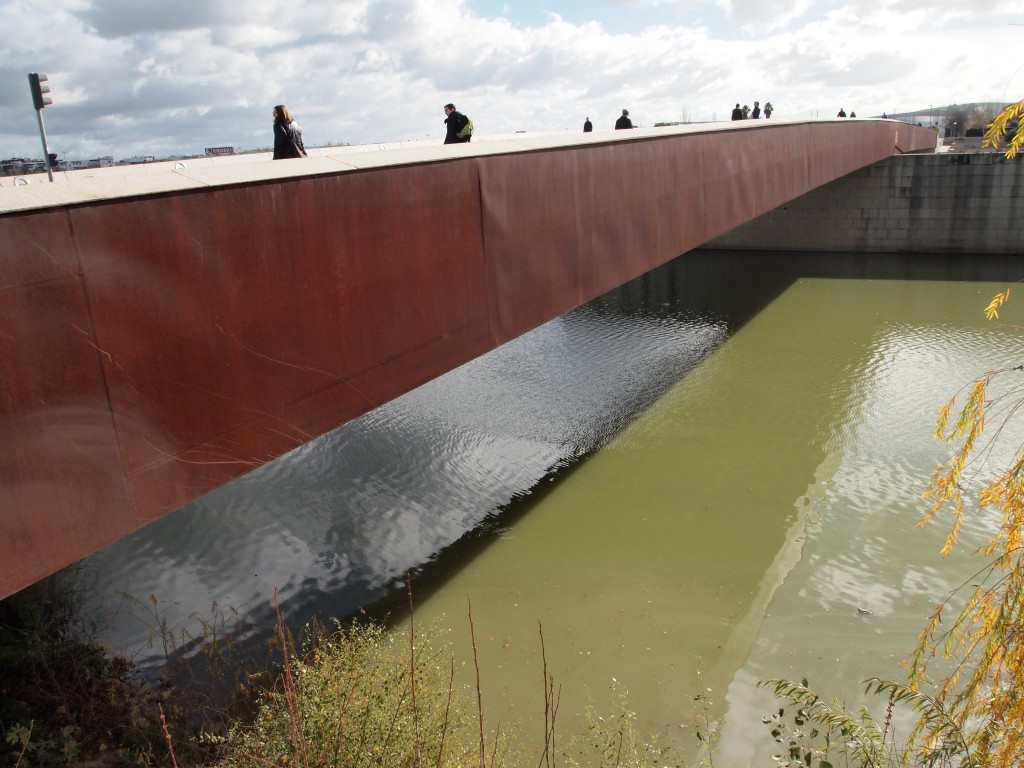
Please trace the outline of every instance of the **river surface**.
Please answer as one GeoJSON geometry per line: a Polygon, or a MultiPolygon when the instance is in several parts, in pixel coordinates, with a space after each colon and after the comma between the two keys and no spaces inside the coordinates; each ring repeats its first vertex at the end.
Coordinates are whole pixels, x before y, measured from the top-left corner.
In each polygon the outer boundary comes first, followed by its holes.
{"type": "MultiPolygon", "coordinates": [[[[915,525],[926,509],[920,493],[945,450],[930,434],[939,404],[982,371],[1020,362],[1020,328],[986,321],[982,311],[993,295],[1018,278],[1018,263],[1008,259],[702,251],[688,254],[281,458],[89,558],[85,566],[110,617],[109,640],[147,664],[161,660],[151,646],[158,614],[174,629],[195,633],[196,621],[229,606],[257,627],[269,621],[274,587],[292,624],[367,610],[406,622],[404,574],[412,570],[417,622],[444,622],[463,664],[471,658],[468,615],[471,606],[489,723],[519,721],[530,736],[544,712],[539,630],[543,631],[548,671],[561,688],[560,726],[568,738],[587,704],[610,713],[624,695],[640,727],[694,743],[694,721],[705,716],[694,697],[703,696],[718,735],[716,767],[771,763],[762,717],[776,707],[755,682],[765,677],[807,678],[824,693],[859,703],[865,676],[897,677],[931,606],[977,567],[966,555],[939,558],[945,527],[915,525]]],[[[972,521],[965,532],[968,551],[987,535],[986,521],[972,521]]]]}

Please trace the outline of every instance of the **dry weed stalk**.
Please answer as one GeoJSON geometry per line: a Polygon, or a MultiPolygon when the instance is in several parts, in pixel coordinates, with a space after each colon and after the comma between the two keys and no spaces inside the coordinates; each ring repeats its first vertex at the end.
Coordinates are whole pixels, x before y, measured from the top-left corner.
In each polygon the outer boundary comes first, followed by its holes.
{"type": "Polygon", "coordinates": [[[550,768],[552,764],[552,758],[556,751],[555,728],[555,722],[560,699],[560,685],[556,695],[554,687],[554,678],[548,671],[542,623],[538,620],[538,626],[542,656],[542,680],[544,691],[544,716],[545,720],[544,731],[544,749],[538,765],[545,764],[550,768]]]}
{"type": "Polygon", "coordinates": [[[476,677],[476,684],[477,704],[479,723],[480,749],[480,754],[481,768],[486,768],[484,725],[484,716],[483,712],[478,655],[473,621],[471,600],[467,594],[467,603],[471,637],[472,648],[476,677]]]}
{"type": "Polygon", "coordinates": [[[161,724],[161,728],[167,744],[172,766],[174,768],[178,768],[173,746],[171,735],[168,728],[162,704],[158,704],[158,710],[161,724]]]}
{"type": "Polygon", "coordinates": [[[283,662],[282,683],[284,690],[284,696],[291,722],[293,747],[295,751],[295,763],[303,768],[309,768],[309,764],[302,722],[302,715],[297,686],[292,675],[289,653],[289,647],[282,614],[279,606],[277,586],[274,586],[274,604],[276,616],[276,628],[281,645],[283,662]]]}
{"type": "Polygon", "coordinates": [[[416,698],[415,657],[415,622],[411,580],[411,574],[407,571],[406,578],[410,617],[409,638],[410,660],[410,679],[411,701],[414,729],[414,742],[415,768],[419,768],[421,764],[421,746],[416,698]]]}
{"type": "Polygon", "coordinates": [[[451,666],[448,686],[447,697],[441,734],[436,763],[440,767],[444,751],[444,745],[449,723],[450,708],[453,696],[454,688],[453,684],[455,675],[455,662],[454,657],[451,660],[451,666]]]}

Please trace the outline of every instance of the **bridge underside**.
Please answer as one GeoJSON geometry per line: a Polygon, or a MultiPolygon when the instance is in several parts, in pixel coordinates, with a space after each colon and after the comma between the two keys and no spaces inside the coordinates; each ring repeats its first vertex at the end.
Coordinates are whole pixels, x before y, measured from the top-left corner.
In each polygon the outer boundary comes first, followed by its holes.
{"type": "Polygon", "coordinates": [[[887,120],[767,124],[748,127],[683,133],[650,131],[603,137],[577,145],[513,152],[496,144],[461,145],[439,159],[373,168],[348,168],[269,179],[0,213],[0,516],[0,597],[8,595],[283,453],[809,190],[898,152],[929,149],[935,133],[887,120]]]}

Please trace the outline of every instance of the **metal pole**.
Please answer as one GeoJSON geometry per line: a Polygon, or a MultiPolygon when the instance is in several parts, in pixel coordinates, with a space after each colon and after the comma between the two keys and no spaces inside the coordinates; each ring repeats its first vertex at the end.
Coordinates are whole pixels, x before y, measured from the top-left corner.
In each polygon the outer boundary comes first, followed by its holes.
{"type": "Polygon", "coordinates": [[[51,183],[53,180],[53,175],[49,155],[41,109],[36,109],[44,156],[48,177],[51,183]]]}

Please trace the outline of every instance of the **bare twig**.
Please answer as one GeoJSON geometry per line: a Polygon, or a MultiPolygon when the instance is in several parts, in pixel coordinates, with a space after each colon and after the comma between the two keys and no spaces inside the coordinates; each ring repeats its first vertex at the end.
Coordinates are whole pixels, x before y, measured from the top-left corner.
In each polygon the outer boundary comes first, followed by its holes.
{"type": "Polygon", "coordinates": [[[296,763],[304,768],[308,768],[309,765],[302,721],[302,715],[297,693],[297,687],[291,672],[288,644],[282,614],[279,607],[276,584],[274,590],[274,604],[277,620],[276,628],[282,648],[283,668],[282,679],[283,677],[284,694],[290,717],[292,730],[293,746],[296,752],[296,763]]]}
{"type": "Polygon", "coordinates": [[[439,768],[442,764],[445,739],[449,722],[449,717],[450,707],[453,697],[453,684],[455,673],[455,662],[454,657],[451,660],[451,666],[447,697],[444,718],[438,750],[436,764],[439,768]]]}
{"type": "MultiPolygon", "coordinates": [[[[29,745],[31,741],[31,734],[35,724],[34,719],[29,721],[28,731],[22,741],[22,748],[14,765],[14,768],[19,768],[29,745]]],[[[162,709],[161,711],[161,717],[162,715],[162,709]]]]}
{"type": "Polygon", "coordinates": [[[266,760],[248,752],[243,751],[239,753],[246,758],[253,761],[270,768],[278,768],[278,764],[270,762],[266,760]]]}
{"type": "Polygon", "coordinates": [[[491,765],[493,766],[497,765],[497,752],[501,736],[501,723],[499,722],[495,732],[495,736],[493,740],[492,747],[491,765]]]}
{"type": "Polygon", "coordinates": [[[407,591],[410,614],[409,642],[410,648],[410,676],[411,700],[414,728],[415,767],[419,768],[421,764],[421,745],[418,724],[418,714],[416,700],[415,657],[415,648],[414,641],[415,635],[414,612],[414,606],[411,582],[411,573],[407,571],[407,591]]]}
{"type": "Polygon", "coordinates": [[[473,656],[476,674],[476,688],[478,709],[479,725],[480,747],[480,754],[481,768],[486,768],[485,740],[484,731],[484,719],[480,681],[480,676],[477,647],[475,637],[472,613],[471,599],[467,595],[467,602],[471,636],[473,656]]]}
{"type": "Polygon", "coordinates": [[[710,689],[703,691],[700,697],[704,724],[707,735],[707,757],[709,768],[714,768],[714,755],[713,744],[715,736],[715,730],[714,723],[711,716],[707,693],[710,689]]]}
{"type": "Polygon", "coordinates": [[[161,723],[161,727],[167,743],[170,757],[173,768],[178,768],[174,751],[172,740],[166,721],[162,705],[158,703],[158,710],[161,723]]]}
{"type": "Polygon", "coordinates": [[[561,697],[561,687],[559,687],[558,696],[555,695],[555,677],[548,673],[548,651],[544,644],[544,626],[538,621],[537,629],[541,636],[541,654],[544,689],[544,750],[537,768],[545,764],[551,768],[551,760],[555,753],[555,718],[558,713],[558,701],[561,697]]]}
{"type": "Polygon", "coordinates": [[[344,728],[345,722],[345,715],[354,693],[354,686],[350,686],[347,690],[345,700],[339,705],[338,714],[338,723],[335,741],[334,758],[335,764],[339,764],[341,752],[344,746],[345,738],[345,732],[344,728]]]}

